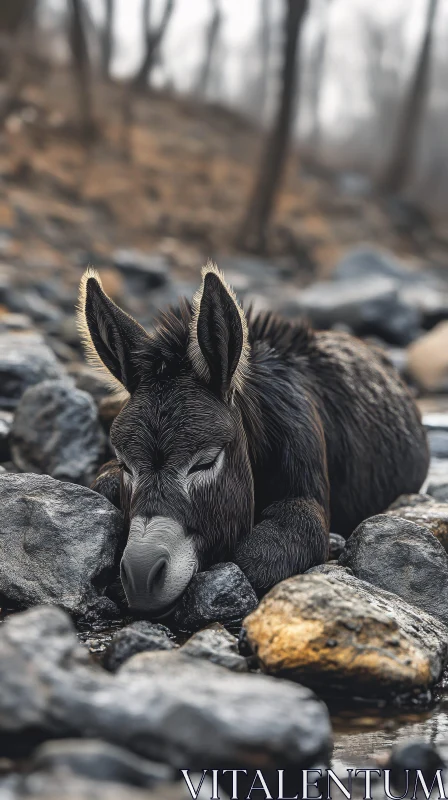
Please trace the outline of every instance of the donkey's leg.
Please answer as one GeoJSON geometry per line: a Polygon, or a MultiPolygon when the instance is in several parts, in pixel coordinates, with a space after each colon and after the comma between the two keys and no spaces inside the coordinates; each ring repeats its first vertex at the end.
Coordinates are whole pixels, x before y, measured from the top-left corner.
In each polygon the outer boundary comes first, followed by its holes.
{"type": "Polygon", "coordinates": [[[315,500],[296,499],[275,502],[263,511],[261,520],[243,540],[238,544],[235,556],[235,561],[245,573],[255,590],[261,594],[274,585],[292,575],[304,572],[313,566],[323,563],[328,559],[329,537],[326,515],[322,506],[315,500]]]}
{"type": "Polygon", "coordinates": [[[120,510],[120,468],[116,459],[112,459],[101,467],[90,488],[108,499],[108,500],[120,510]]]}

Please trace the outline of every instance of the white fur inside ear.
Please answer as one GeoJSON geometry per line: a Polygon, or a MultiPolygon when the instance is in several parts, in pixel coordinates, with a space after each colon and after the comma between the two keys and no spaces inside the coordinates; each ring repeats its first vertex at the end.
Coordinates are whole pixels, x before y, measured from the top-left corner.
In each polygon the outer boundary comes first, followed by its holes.
{"type": "Polygon", "coordinates": [[[86,319],[86,297],[88,280],[92,278],[97,282],[104,294],[108,297],[104,291],[100,277],[95,269],[88,267],[81,280],[79,292],[78,303],[76,309],[76,321],[77,327],[83,347],[86,359],[90,366],[102,373],[107,380],[110,389],[113,394],[124,401],[129,398],[129,394],[123,386],[110,372],[104,364],[99,356],[93,343],[86,319]]]}
{"type": "Polygon", "coordinates": [[[210,261],[202,269],[202,281],[201,286],[194,296],[192,303],[192,317],[190,325],[190,340],[188,350],[188,354],[194,369],[199,378],[207,381],[210,377],[209,370],[198,341],[197,328],[206,275],[212,273],[216,275],[227,293],[233,302],[240,318],[243,335],[243,341],[241,353],[238,364],[232,377],[231,388],[242,393],[249,366],[249,346],[247,321],[243,310],[236,297],[235,293],[225,280],[224,276],[215,263],[210,261]]]}

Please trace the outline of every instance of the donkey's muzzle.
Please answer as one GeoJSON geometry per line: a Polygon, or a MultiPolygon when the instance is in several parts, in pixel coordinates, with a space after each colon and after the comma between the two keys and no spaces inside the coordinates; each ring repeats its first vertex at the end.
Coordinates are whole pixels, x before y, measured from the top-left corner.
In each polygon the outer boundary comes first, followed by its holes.
{"type": "Polygon", "coordinates": [[[171,518],[158,516],[148,519],[141,517],[134,518],[131,523],[128,542],[123,554],[120,571],[122,583],[129,606],[135,610],[142,611],[154,616],[160,616],[179,599],[197,570],[197,559],[192,538],[187,535],[182,525],[171,518]]]}

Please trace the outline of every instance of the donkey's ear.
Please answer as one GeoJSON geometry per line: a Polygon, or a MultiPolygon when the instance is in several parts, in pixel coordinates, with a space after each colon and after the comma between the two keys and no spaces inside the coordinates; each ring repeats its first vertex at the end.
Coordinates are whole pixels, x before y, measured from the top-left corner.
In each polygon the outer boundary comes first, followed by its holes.
{"type": "Polygon", "coordinates": [[[242,389],[248,366],[248,336],[247,325],[244,313],[230,287],[226,284],[223,276],[214,265],[208,264],[203,271],[202,286],[193,301],[193,311],[190,336],[189,355],[197,375],[208,383],[225,400],[232,389],[242,389]]]}
{"type": "Polygon", "coordinates": [[[88,268],[81,282],[77,321],[88,359],[94,366],[107,369],[115,388],[124,387],[131,395],[138,386],[139,379],[137,361],[138,353],[148,339],[148,335],[136,321],[117,306],[104,292],[99,275],[93,270],[88,268]]]}

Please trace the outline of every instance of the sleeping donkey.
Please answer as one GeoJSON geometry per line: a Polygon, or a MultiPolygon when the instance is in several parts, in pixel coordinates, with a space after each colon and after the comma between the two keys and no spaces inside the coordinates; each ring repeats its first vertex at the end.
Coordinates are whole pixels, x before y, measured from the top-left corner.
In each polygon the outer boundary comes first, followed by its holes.
{"type": "Polygon", "coordinates": [[[236,561],[260,595],[279,581],[327,560],[330,529],[347,537],[363,519],[385,510],[400,494],[418,492],[428,468],[427,443],[420,416],[408,391],[384,355],[345,333],[312,331],[304,322],[289,323],[268,313],[246,315],[215,265],[204,268],[202,285],[192,301],[163,313],[150,334],[108,298],[95,271],[87,270],[81,288],[80,321],[90,359],[101,363],[129,396],[111,428],[111,439],[117,459],[104,467],[92,487],[123,508],[130,533],[121,563],[121,578],[129,605],[156,617],[169,612],[179,599],[194,574],[220,561],[236,561]]]}

